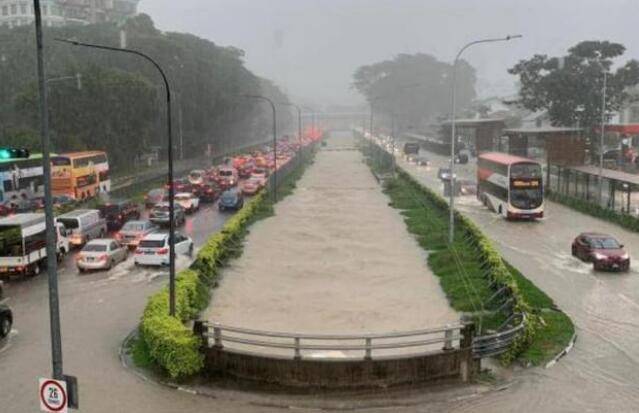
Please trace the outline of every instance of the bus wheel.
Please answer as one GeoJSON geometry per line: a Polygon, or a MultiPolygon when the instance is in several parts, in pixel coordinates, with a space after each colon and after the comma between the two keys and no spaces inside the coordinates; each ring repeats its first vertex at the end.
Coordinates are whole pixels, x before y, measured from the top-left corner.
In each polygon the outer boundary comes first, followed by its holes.
{"type": "Polygon", "coordinates": [[[35,263],[32,268],[31,271],[31,272],[33,276],[37,276],[40,274],[41,270],[41,268],[40,263],[35,263]]]}

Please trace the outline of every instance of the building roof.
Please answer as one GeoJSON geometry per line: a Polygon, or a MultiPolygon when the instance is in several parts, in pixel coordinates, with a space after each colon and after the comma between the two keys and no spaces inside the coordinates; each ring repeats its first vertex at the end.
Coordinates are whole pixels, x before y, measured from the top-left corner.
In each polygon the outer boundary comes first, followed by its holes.
{"type": "MultiPolygon", "coordinates": [[[[465,119],[456,119],[455,122],[456,126],[478,126],[483,124],[498,123],[504,123],[506,119],[500,118],[494,118],[472,119],[467,118],[465,119]]],[[[442,125],[446,126],[450,126],[453,120],[447,120],[442,122],[442,125]]]]}
{"type": "MultiPolygon", "coordinates": [[[[639,186],[639,175],[632,174],[620,171],[613,170],[609,169],[602,169],[602,175],[605,179],[614,180],[619,182],[623,182],[628,183],[639,186]]],[[[585,165],[583,166],[579,166],[568,168],[587,174],[592,175],[599,176],[599,166],[585,165]]]]}
{"type": "Polygon", "coordinates": [[[513,133],[524,134],[531,134],[552,133],[575,132],[581,131],[581,128],[563,127],[546,126],[544,127],[530,127],[518,128],[504,129],[503,132],[505,134],[513,133]]]}

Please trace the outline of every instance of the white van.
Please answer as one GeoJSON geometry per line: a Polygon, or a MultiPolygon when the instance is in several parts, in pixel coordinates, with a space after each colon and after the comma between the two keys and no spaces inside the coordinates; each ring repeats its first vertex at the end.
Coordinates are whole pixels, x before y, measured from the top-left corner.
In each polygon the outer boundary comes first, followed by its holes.
{"type": "Polygon", "coordinates": [[[103,238],[107,233],[107,228],[106,221],[100,215],[99,210],[89,209],[78,209],[62,215],[56,218],[56,222],[63,224],[66,229],[68,238],[70,243],[75,246],[81,246],[92,239],[103,238]]]}
{"type": "MultiPolygon", "coordinates": [[[[44,213],[26,213],[14,215],[0,219],[0,276],[7,275],[37,275],[45,265],[47,256],[46,247],[46,225],[44,213]]],[[[56,223],[57,247],[57,254],[59,259],[69,251],[69,244],[64,226],[60,223],[56,223]]]]}

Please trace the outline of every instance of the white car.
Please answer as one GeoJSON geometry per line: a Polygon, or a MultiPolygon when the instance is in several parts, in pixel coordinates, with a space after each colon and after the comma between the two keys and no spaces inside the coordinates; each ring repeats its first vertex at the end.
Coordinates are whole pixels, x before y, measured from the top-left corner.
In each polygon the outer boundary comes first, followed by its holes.
{"type": "Polygon", "coordinates": [[[184,192],[182,193],[177,193],[175,196],[175,202],[181,206],[185,211],[187,213],[192,213],[199,210],[200,199],[192,193],[184,192]]]}
{"type": "MultiPolygon", "coordinates": [[[[134,262],[136,266],[142,265],[155,266],[165,266],[169,265],[169,233],[152,233],[143,238],[135,251],[134,262]]],[[[193,256],[194,245],[192,239],[177,232],[175,234],[175,247],[176,255],[179,254],[193,256]]]]}

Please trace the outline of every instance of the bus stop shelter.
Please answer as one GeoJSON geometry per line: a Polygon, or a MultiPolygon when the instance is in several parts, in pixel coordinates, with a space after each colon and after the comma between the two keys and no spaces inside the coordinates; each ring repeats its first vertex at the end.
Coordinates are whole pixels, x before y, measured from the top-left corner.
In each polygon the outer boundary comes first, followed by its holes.
{"type": "Polygon", "coordinates": [[[547,184],[547,188],[556,193],[584,200],[623,213],[639,216],[639,175],[604,168],[601,175],[602,189],[602,199],[599,203],[599,167],[591,165],[564,167],[552,164],[549,168],[549,176],[547,184]]]}
{"type": "Polygon", "coordinates": [[[547,161],[549,164],[570,165],[580,165],[584,164],[586,147],[585,140],[581,136],[581,130],[576,128],[547,126],[545,127],[523,128],[504,129],[499,145],[498,151],[507,152],[514,155],[547,161]]]}
{"type": "MultiPolygon", "coordinates": [[[[505,119],[456,119],[455,124],[456,130],[456,134],[459,138],[459,141],[464,143],[468,148],[473,149],[478,153],[496,150],[495,144],[501,135],[505,125],[505,119]]],[[[441,132],[443,136],[443,141],[450,143],[450,139],[452,126],[452,123],[449,119],[441,124],[441,132]]]]}

